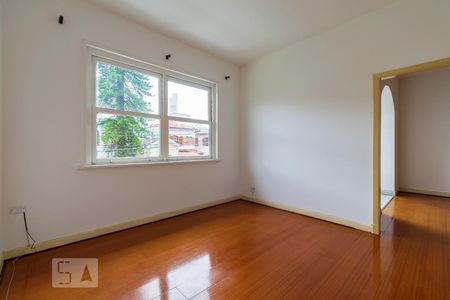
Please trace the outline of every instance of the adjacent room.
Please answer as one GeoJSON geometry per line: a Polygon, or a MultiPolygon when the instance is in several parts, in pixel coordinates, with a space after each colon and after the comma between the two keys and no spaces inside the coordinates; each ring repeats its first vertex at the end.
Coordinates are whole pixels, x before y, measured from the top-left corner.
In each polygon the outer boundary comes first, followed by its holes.
{"type": "Polygon", "coordinates": [[[450,298],[450,0],[294,0],[290,1],[258,0],[239,1],[195,0],[0,0],[0,299],[446,299],[450,298]]]}
{"type": "MultiPolygon", "coordinates": [[[[450,107],[450,89],[448,84],[450,80],[450,67],[434,67],[429,70],[420,72],[412,71],[407,71],[399,76],[390,76],[381,80],[381,103],[380,152],[381,172],[380,176],[381,198],[381,210],[391,211],[401,200],[397,199],[390,209],[386,208],[399,193],[408,193],[450,198],[450,164],[448,154],[450,150],[448,141],[449,137],[450,120],[448,114],[450,107]]],[[[391,214],[387,213],[385,219],[392,220],[391,214]]]]}

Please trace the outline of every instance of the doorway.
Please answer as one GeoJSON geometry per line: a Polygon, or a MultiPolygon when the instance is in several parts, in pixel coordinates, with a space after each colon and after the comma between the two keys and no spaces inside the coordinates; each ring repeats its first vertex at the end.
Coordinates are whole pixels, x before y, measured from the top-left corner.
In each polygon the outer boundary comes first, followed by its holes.
{"type": "MultiPolygon", "coordinates": [[[[382,202],[381,204],[382,188],[382,184],[385,178],[381,173],[385,171],[382,165],[382,149],[385,145],[382,141],[382,111],[384,107],[382,107],[382,92],[383,94],[382,83],[383,79],[392,78],[416,73],[429,71],[450,66],[450,58],[443,59],[407,67],[379,73],[373,75],[373,101],[374,105],[373,130],[373,234],[380,234],[381,212],[382,202]]],[[[395,163],[391,166],[395,171],[395,163]]],[[[394,176],[394,189],[395,187],[395,174],[394,176]]],[[[394,114],[394,125],[395,123],[395,112],[394,114]]],[[[394,142],[395,140],[395,129],[394,131],[394,142]]],[[[390,171],[390,168],[385,169],[390,171]]],[[[395,111],[395,104],[394,106],[394,113],[395,111]]]]}
{"type": "Polygon", "coordinates": [[[381,161],[380,187],[381,191],[380,208],[382,210],[386,207],[396,194],[396,184],[395,180],[396,176],[396,136],[395,109],[394,98],[391,87],[388,83],[383,83],[384,86],[381,93],[381,151],[380,155],[381,161]]]}

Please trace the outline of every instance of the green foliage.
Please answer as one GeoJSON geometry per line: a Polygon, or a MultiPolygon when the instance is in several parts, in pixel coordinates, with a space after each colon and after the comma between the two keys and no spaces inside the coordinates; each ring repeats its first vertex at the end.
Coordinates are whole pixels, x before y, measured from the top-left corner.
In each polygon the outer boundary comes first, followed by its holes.
{"type": "MultiPolygon", "coordinates": [[[[150,91],[152,87],[150,83],[147,75],[107,64],[99,62],[97,65],[97,106],[101,107],[126,111],[145,112],[149,112],[151,108],[149,103],[145,102],[144,98],[151,95],[150,91]]],[[[106,153],[111,157],[132,157],[143,153],[144,149],[140,138],[148,138],[149,132],[147,121],[145,118],[140,118],[116,115],[112,115],[98,120],[98,126],[102,128],[101,140],[104,145],[106,153]]]]}
{"type": "Polygon", "coordinates": [[[115,116],[113,117],[105,118],[99,122],[102,127],[103,132],[101,138],[106,148],[107,153],[111,156],[116,157],[130,157],[142,154],[144,150],[140,138],[148,138],[148,128],[145,127],[145,119],[126,116],[115,116]]]}

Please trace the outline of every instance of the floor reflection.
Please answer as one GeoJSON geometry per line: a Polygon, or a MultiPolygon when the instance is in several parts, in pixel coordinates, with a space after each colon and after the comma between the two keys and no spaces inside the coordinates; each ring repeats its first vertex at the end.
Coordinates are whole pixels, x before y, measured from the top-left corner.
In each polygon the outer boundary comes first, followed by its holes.
{"type": "Polygon", "coordinates": [[[185,297],[190,298],[201,292],[206,289],[211,285],[211,263],[209,254],[205,254],[201,256],[196,258],[189,262],[177,267],[169,272],[168,271],[167,278],[169,289],[176,287],[185,297]]]}
{"type": "Polygon", "coordinates": [[[160,295],[161,295],[160,279],[158,278],[154,278],[147,283],[141,287],[139,289],[140,294],[143,298],[148,299],[152,299],[160,295]]]}
{"type": "Polygon", "coordinates": [[[168,272],[166,276],[157,277],[152,279],[143,286],[139,288],[140,295],[146,299],[152,299],[156,298],[167,299],[178,299],[181,294],[188,299],[200,293],[200,299],[209,299],[209,295],[207,291],[205,291],[211,284],[211,262],[209,254],[203,254],[186,263],[177,266],[168,272]]]}

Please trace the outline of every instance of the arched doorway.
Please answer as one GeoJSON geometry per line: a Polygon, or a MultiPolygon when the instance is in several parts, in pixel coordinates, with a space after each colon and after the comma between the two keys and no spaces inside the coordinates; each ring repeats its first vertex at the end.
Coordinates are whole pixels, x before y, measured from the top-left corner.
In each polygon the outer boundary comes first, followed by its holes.
{"type": "Polygon", "coordinates": [[[390,86],[385,84],[381,94],[381,169],[381,210],[385,207],[395,195],[395,172],[396,174],[395,165],[395,109],[394,100],[390,86]]]}

